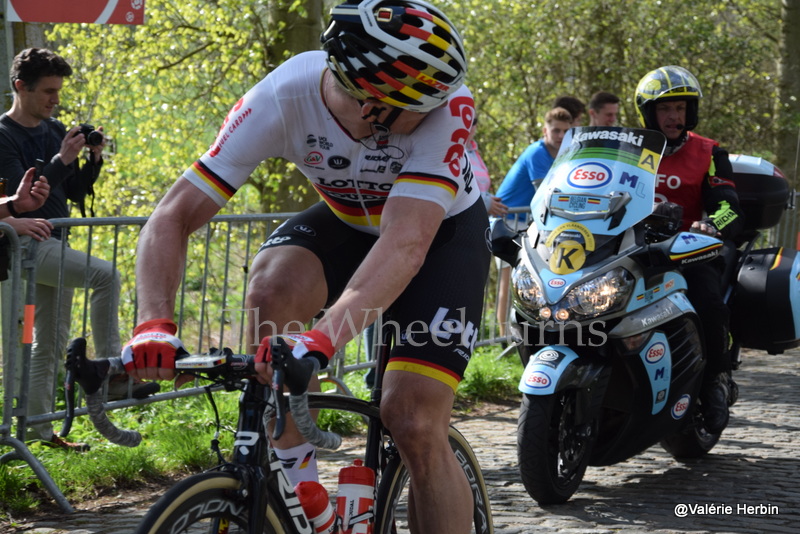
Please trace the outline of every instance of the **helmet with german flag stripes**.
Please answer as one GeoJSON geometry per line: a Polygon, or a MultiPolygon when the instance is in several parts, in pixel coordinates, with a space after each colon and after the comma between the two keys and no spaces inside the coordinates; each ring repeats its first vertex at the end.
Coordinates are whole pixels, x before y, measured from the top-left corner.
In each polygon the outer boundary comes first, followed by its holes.
{"type": "Polygon", "coordinates": [[[655,114],[655,101],[663,101],[685,100],[687,105],[685,130],[692,130],[698,124],[698,108],[699,100],[702,96],[702,92],[695,76],[685,68],[678,66],[664,66],[649,72],[640,80],[636,88],[635,101],[640,124],[646,128],[658,130],[655,114]]]}
{"type": "Polygon", "coordinates": [[[467,61],[460,35],[448,18],[438,9],[421,0],[366,0],[347,2],[332,8],[330,24],[321,37],[330,70],[341,87],[349,94],[359,100],[372,99],[409,111],[428,112],[441,104],[462,85],[467,69],[467,61]]]}

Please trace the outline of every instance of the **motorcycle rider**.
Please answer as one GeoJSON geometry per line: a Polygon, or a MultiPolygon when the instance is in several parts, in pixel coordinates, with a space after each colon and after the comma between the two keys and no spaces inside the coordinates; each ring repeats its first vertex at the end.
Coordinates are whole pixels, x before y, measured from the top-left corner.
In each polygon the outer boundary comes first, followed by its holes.
{"type": "MultiPolygon", "coordinates": [[[[726,151],[719,147],[717,142],[691,132],[698,124],[698,110],[702,92],[695,76],[680,66],[664,66],[647,73],[639,82],[636,89],[635,102],[640,123],[646,128],[661,131],[667,139],[667,146],[659,167],[656,194],[657,202],[672,202],[683,207],[683,230],[707,234],[725,240],[733,239],[742,228],[743,218],[732,177],[733,171],[726,151]]],[[[722,296],[722,274],[725,264],[721,257],[713,261],[687,267],[683,270],[688,286],[688,296],[701,318],[705,341],[707,359],[700,399],[705,429],[711,433],[720,433],[729,421],[728,403],[732,384],[728,340],[729,310],[722,296]]]]}

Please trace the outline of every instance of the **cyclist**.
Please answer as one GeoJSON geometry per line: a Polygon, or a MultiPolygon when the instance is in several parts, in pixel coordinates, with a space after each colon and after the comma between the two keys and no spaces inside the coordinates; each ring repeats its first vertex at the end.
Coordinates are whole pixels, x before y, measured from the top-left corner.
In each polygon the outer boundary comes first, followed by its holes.
{"type": "MultiPolygon", "coordinates": [[[[214,144],[173,184],[141,232],[137,254],[139,323],[122,355],[129,373],[140,378],[172,379],[175,356],[184,350],[172,319],[188,236],[212,218],[265,158],[282,157],[295,163],[322,196],[322,201],[285,222],[262,245],[252,262],[246,302],[250,315],[247,341],[257,352],[261,380],[270,380],[270,339],[319,315],[315,329],[285,338],[294,346],[295,357],[314,356],[325,366],[329,358],[388,308],[401,333],[391,356],[385,378],[381,413],[410,472],[417,532],[462,533],[471,528],[471,489],[448,444],[448,428],[456,387],[462,378],[476,339],[489,260],[487,214],[467,162],[465,145],[474,116],[474,101],[463,82],[467,62],[459,33],[443,13],[421,0],[369,0],[345,3],[331,9],[331,22],[321,37],[324,50],[304,53],[286,61],[240,99],[230,112],[214,144]]],[[[301,465],[316,453],[290,430],[274,447],[286,464],[296,457],[301,465]]],[[[292,484],[309,477],[300,469],[288,469],[292,484]]]]}
{"type": "MultiPolygon", "coordinates": [[[[680,66],[665,66],[647,73],[637,85],[635,98],[640,124],[646,128],[661,131],[667,139],[667,146],[659,167],[656,202],[669,201],[683,206],[683,229],[733,240],[742,227],[743,221],[727,151],[719,147],[717,142],[690,132],[698,125],[698,108],[702,93],[696,76],[680,66]]],[[[707,360],[700,397],[705,429],[712,433],[719,433],[727,426],[729,415],[731,360],[727,352],[728,342],[729,310],[722,296],[721,280],[725,261],[719,258],[712,262],[694,265],[683,269],[688,288],[687,295],[697,310],[703,323],[707,360]]]]}

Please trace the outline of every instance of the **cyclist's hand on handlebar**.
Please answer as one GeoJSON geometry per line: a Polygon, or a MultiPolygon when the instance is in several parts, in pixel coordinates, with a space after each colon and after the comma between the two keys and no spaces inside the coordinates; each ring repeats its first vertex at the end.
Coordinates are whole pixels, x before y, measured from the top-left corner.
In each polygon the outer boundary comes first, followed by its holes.
{"type": "Polygon", "coordinates": [[[180,340],[174,335],[177,331],[177,325],[169,319],[156,319],[142,323],[135,328],[133,337],[123,349],[122,354],[122,360],[128,374],[141,379],[170,380],[176,376],[175,367],[175,360],[184,355],[188,354],[180,340]]]}
{"type": "Polygon", "coordinates": [[[263,338],[256,354],[256,363],[255,368],[261,382],[266,383],[271,381],[272,368],[267,364],[273,360],[273,343],[278,339],[282,340],[295,359],[300,359],[306,357],[314,357],[320,362],[320,368],[325,368],[329,360],[335,354],[335,349],[330,339],[324,334],[317,330],[310,330],[300,335],[268,336],[263,338]]]}

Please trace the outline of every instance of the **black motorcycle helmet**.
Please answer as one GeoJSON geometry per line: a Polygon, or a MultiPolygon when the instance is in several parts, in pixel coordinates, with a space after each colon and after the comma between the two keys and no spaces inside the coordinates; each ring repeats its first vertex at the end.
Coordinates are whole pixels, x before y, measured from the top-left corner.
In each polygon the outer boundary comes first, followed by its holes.
{"type": "Polygon", "coordinates": [[[697,127],[699,100],[703,96],[698,82],[694,75],[684,68],[677,66],[664,66],[647,73],[639,82],[636,89],[635,101],[640,124],[647,129],[659,130],[655,115],[655,101],[664,101],[683,100],[687,102],[685,132],[697,127]]]}

